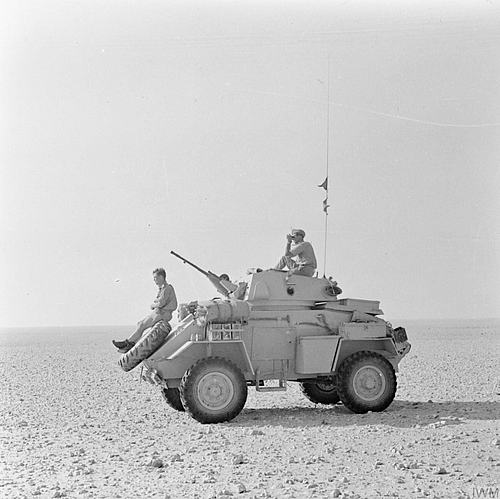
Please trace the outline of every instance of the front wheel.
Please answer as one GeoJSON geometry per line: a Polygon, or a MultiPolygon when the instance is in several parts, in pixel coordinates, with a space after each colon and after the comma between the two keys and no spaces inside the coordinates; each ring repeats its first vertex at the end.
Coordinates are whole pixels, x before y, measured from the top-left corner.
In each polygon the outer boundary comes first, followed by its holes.
{"type": "Polygon", "coordinates": [[[337,377],[337,387],[341,400],[348,409],[355,413],[362,414],[369,411],[378,412],[382,411],[390,405],[395,397],[397,384],[394,368],[387,359],[378,353],[367,351],[361,351],[350,356],[341,364],[337,377]]]}
{"type": "Polygon", "coordinates": [[[301,382],[300,387],[302,392],[308,399],[314,403],[319,403],[327,405],[334,405],[341,401],[338,394],[336,384],[334,380],[333,380],[316,383],[312,382],[301,382]]]}
{"type": "Polygon", "coordinates": [[[202,423],[219,423],[229,421],[236,417],[241,411],[245,404],[247,396],[247,387],[245,379],[239,368],[230,361],[217,357],[210,357],[200,360],[186,372],[181,381],[180,392],[182,404],[186,410],[193,418],[202,423]]]}
{"type": "Polygon", "coordinates": [[[161,392],[164,399],[170,407],[180,412],[184,412],[185,410],[184,406],[183,406],[181,401],[180,392],[178,388],[161,388],[161,392]]]}

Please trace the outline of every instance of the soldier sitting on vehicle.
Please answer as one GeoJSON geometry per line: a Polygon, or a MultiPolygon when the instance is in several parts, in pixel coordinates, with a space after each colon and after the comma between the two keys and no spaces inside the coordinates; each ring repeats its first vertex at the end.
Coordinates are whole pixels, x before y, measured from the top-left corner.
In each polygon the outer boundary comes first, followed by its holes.
{"type": "Polygon", "coordinates": [[[305,233],[302,229],[293,229],[291,233],[286,235],[287,241],[284,255],[282,256],[277,265],[272,268],[275,270],[281,270],[287,267],[289,274],[301,275],[305,276],[312,277],[315,272],[317,267],[317,263],[314,251],[311,243],[304,241],[305,233]]]}
{"type": "Polygon", "coordinates": [[[153,271],[153,278],[155,283],[159,288],[156,298],[150,306],[152,312],[145,318],[138,322],[136,330],[130,337],[123,341],[112,340],[114,346],[118,348],[120,353],[127,353],[139,340],[145,331],[153,326],[161,320],[168,325],[172,317],[172,312],[176,310],[177,306],[177,300],[174,288],[166,280],[166,271],[162,268],[158,268],[153,271]]]}

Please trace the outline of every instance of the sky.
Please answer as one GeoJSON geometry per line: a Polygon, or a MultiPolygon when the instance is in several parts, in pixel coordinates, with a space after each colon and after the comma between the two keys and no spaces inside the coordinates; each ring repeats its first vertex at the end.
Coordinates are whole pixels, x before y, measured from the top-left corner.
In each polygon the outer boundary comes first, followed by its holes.
{"type": "Polygon", "coordinates": [[[8,0],[1,3],[0,30],[0,327],[133,324],[146,315],[156,292],[151,271],[164,267],[181,303],[212,298],[218,294],[204,276],[169,253],[173,250],[206,270],[243,280],[249,267],[271,268],[283,253],[289,230],[302,227],[316,251],[319,275],[332,276],[343,290],[342,297],[378,300],[387,320],[500,317],[500,0],[409,1],[155,1],[8,0]],[[328,190],[318,187],[328,175],[328,190]],[[326,193],[330,207],[322,211],[326,193]]]}

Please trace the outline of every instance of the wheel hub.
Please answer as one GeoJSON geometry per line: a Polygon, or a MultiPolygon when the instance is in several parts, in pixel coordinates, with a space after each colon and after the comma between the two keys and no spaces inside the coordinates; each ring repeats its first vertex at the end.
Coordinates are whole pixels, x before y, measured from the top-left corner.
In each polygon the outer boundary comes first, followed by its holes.
{"type": "Polygon", "coordinates": [[[353,385],[354,390],[357,396],[366,401],[373,401],[379,398],[384,392],[386,388],[386,381],[382,371],[375,366],[365,366],[358,370],[354,376],[353,385]]]}
{"type": "Polygon", "coordinates": [[[234,396],[234,387],[230,378],[223,373],[209,373],[202,377],[198,385],[197,391],[198,399],[203,407],[209,410],[220,410],[226,407],[230,403],[234,396]]]}
{"type": "Polygon", "coordinates": [[[332,382],[327,382],[323,383],[318,383],[317,386],[320,391],[327,393],[329,393],[336,390],[336,384],[335,384],[332,382]]]}

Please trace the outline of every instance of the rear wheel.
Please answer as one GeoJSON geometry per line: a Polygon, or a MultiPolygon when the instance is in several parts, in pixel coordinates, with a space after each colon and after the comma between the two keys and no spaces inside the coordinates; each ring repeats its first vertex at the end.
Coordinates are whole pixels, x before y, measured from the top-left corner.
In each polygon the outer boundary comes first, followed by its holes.
{"type": "Polygon", "coordinates": [[[186,411],[181,401],[180,392],[178,388],[162,388],[161,391],[163,397],[169,406],[178,411],[182,412],[186,411]]]}
{"type": "Polygon", "coordinates": [[[300,382],[301,391],[308,399],[314,403],[319,403],[329,405],[334,405],[341,401],[338,394],[335,380],[329,380],[318,383],[306,382],[300,382]]]}
{"type": "Polygon", "coordinates": [[[180,387],[180,393],[183,406],[193,418],[202,423],[217,423],[230,421],[240,413],[245,404],[247,396],[247,386],[244,376],[237,366],[228,360],[217,357],[211,357],[200,360],[184,374],[180,387]]]}
{"type": "Polygon", "coordinates": [[[378,412],[382,411],[390,405],[395,397],[397,384],[394,368],[387,359],[378,353],[367,351],[362,351],[354,354],[347,358],[342,364],[337,375],[337,387],[340,398],[346,407],[353,412],[361,414],[369,411],[378,412]]]}

